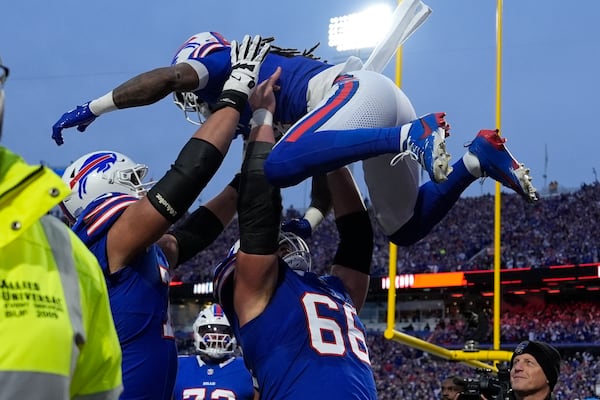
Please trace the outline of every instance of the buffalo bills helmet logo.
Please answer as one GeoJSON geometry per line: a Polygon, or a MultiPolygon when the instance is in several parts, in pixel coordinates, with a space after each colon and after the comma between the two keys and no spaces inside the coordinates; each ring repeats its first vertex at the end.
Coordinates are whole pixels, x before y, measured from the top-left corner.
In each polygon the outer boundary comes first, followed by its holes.
{"type": "Polygon", "coordinates": [[[81,199],[87,192],[87,181],[89,176],[95,173],[103,173],[108,171],[117,162],[117,154],[110,152],[99,152],[91,155],[83,164],[81,168],[74,177],[72,177],[69,183],[71,190],[79,182],[78,191],[78,195],[81,199]]]}
{"type": "Polygon", "coordinates": [[[212,305],[212,311],[214,316],[218,318],[223,318],[224,316],[224,312],[221,306],[220,305],[215,303],[215,304],[212,305]]]}

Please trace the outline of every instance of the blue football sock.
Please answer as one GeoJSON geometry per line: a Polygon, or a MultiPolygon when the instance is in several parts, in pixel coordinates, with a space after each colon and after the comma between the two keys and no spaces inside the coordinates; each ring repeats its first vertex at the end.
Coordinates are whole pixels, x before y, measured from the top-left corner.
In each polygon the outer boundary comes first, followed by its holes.
{"type": "Polygon", "coordinates": [[[437,184],[431,181],[424,184],[419,188],[419,192],[413,216],[410,220],[397,231],[389,237],[390,241],[399,246],[408,246],[415,243],[424,237],[444,218],[460,197],[466,188],[477,179],[467,170],[461,157],[453,166],[453,171],[448,176],[447,180],[437,184]]]}

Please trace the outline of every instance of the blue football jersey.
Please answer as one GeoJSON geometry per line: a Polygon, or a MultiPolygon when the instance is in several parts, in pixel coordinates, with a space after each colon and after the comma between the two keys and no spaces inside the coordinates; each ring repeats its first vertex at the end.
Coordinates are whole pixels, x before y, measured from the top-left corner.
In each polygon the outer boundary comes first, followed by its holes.
{"type": "Polygon", "coordinates": [[[151,246],[128,265],[114,274],[109,273],[107,259],[107,234],[110,228],[126,208],[138,199],[134,197],[117,193],[109,193],[91,202],[78,218],[73,230],[97,258],[105,276],[112,313],[123,354],[122,363],[123,382],[124,390],[120,399],[147,399],[166,400],[171,398],[177,367],[177,352],[169,315],[169,274],[167,260],[159,246],[155,244],[151,246]]]}
{"type": "MultiPolygon", "coordinates": [[[[275,92],[276,106],[274,117],[274,124],[285,127],[293,124],[307,113],[307,96],[309,80],[319,73],[333,66],[324,62],[304,57],[287,57],[269,52],[262,64],[259,75],[259,82],[264,81],[274,73],[277,67],[282,67],[282,72],[278,83],[280,90],[275,92]]],[[[186,62],[193,66],[198,73],[200,85],[194,92],[198,97],[210,104],[214,104],[218,98],[231,70],[230,49],[229,43],[218,34],[214,32],[207,32],[190,37],[179,49],[172,60],[172,64],[186,62]]],[[[249,105],[240,116],[239,133],[246,135],[250,132],[249,123],[252,115],[249,105]]]]}
{"type": "Polygon", "coordinates": [[[216,294],[227,315],[238,341],[242,348],[246,365],[256,379],[261,399],[323,400],[338,399],[350,400],[355,399],[368,400],[377,398],[376,388],[366,343],[365,329],[340,279],[333,276],[320,277],[312,273],[296,274],[282,260],[279,269],[279,279],[271,300],[260,315],[240,328],[232,303],[231,272],[235,265],[229,258],[215,270],[215,282],[216,294]]]}
{"type": "Polygon", "coordinates": [[[251,376],[244,364],[242,359],[238,357],[232,357],[219,363],[205,363],[199,355],[178,356],[178,371],[172,400],[248,400],[254,398],[254,389],[251,376]]]}

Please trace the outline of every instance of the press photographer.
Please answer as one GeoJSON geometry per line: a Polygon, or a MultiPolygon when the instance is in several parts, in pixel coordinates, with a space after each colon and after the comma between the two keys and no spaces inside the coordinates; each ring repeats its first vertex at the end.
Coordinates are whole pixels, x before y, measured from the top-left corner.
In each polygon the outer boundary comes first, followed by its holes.
{"type": "Polygon", "coordinates": [[[550,345],[545,343],[533,341],[524,341],[519,344],[515,350],[511,359],[510,382],[512,389],[512,395],[511,399],[520,400],[549,400],[553,399],[552,392],[557,382],[560,371],[561,356],[557,349],[550,345]]]}
{"type": "Polygon", "coordinates": [[[462,380],[465,390],[455,398],[459,400],[553,400],[552,392],[557,382],[560,371],[561,356],[557,349],[548,344],[534,341],[524,341],[517,346],[512,356],[509,369],[504,366],[499,367],[498,376],[494,377],[489,370],[479,370],[478,378],[462,380]]]}
{"type": "Polygon", "coordinates": [[[498,372],[497,376],[493,376],[491,369],[477,369],[478,375],[476,378],[456,379],[464,388],[462,392],[454,399],[459,400],[510,400],[510,382],[508,365],[505,363],[498,367],[498,372]]]}

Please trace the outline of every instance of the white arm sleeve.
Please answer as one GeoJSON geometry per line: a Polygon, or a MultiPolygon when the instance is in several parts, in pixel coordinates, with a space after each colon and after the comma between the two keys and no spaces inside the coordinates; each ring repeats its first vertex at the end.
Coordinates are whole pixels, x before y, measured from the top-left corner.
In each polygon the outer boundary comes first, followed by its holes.
{"type": "Polygon", "coordinates": [[[204,89],[207,85],[209,78],[209,74],[207,69],[200,61],[187,59],[181,62],[189,65],[196,71],[198,78],[199,83],[197,88],[193,89],[196,90],[204,89]]]}

